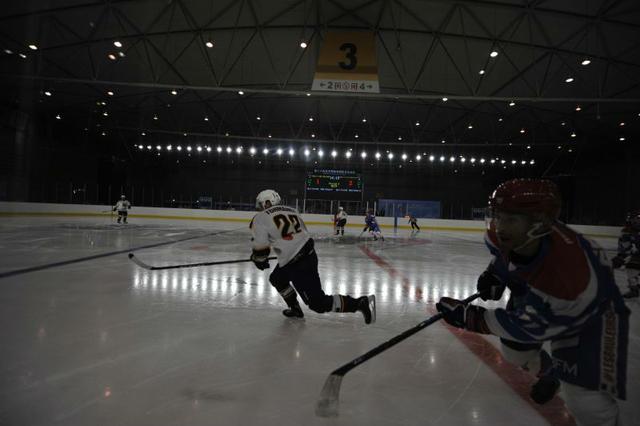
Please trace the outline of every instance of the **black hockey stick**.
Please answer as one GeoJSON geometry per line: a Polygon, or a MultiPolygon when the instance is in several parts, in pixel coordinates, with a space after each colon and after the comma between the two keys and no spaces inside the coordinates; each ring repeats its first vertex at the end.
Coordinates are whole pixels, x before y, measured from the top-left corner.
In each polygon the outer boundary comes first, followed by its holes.
{"type": "MultiPolygon", "coordinates": [[[[238,263],[247,262],[251,262],[251,259],[245,259],[224,261],[210,262],[206,262],[187,264],[183,264],[163,266],[152,266],[145,263],[138,259],[132,252],[128,254],[129,259],[135,263],[142,268],[149,270],[160,270],[171,269],[184,268],[204,266],[211,266],[216,265],[238,263]]],[[[277,257],[268,257],[268,260],[273,260],[277,259],[277,257]]]]}
{"type": "MultiPolygon", "coordinates": [[[[343,377],[347,373],[361,364],[395,345],[421,330],[443,318],[443,313],[438,313],[423,321],[415,326],[392,338],[362,355],[343,365],[332,372],[328,377],[322,389],[319,400],[316,405],[315,414],[320,417],[334,417],[338,416],[339,397],[340,388],[343,377]]],[[[476,293],[463,300],[464,305],[480,297],[480,293],[476,293]]]]}

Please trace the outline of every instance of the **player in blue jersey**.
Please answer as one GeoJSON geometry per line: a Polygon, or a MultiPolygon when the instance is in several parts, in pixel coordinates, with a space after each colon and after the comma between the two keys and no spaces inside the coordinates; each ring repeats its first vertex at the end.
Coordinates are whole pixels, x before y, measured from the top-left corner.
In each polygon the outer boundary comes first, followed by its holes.
{"type": "Polygon", "coordinates": [[[447,297],[442,297],[436,307],[450,324],[471,331],[500,337],[505,358],[540,377],[532,388],[531,397],[540,404],[551,399],[561,383],[566,404],[580,425],[614,426],[620,423],[617,399],[626,399],[626,378],[629,312],[615,283],[611,267],[602,250],[597,245],[558,221],[561,202],[559,191],[552,181],[537,179],[515,179],[499,185],[489,199],[490,215],[485,241],[493,257],[486,271],[479,277],[477,286],[484,299],[499,300],[505,288],[510,288],[510,297],[506,308],[488,309],[475,305],[464,306],[461,301],[447,297]],[[551,355],[542,349],[544,342],[550,342],[551,355]]]}
{"type": "Polygon", "coordinates": [[[372,233],[375,241],[379,238],[383,240],[384,242],[384,238],[381,233],[380,228],[378,224],[375,216],[372,209],[370,209],[365,219],[365,222],[368,228],[372,233]]]}
{"type": "Polygon", "coordinates": [[[618,241],[618,253],[612,260],[612,264],[614,268],[619,268],[623,267],[626,268],[628,291],[622,296],[626,298],[635,298],[640,296],[640,211],[636,211],[628,214],[625,226],[623,228],[618,241]]]}

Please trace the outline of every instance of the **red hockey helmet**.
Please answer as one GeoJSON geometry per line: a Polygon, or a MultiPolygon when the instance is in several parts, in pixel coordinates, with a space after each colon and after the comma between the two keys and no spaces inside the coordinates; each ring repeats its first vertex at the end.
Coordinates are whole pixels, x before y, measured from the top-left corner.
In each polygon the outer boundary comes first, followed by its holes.
{"type": "Polygon", "coordinates": [[[492,209],[499,209],[515,213],[531,214],[536,213],[542,213],[553,220],[557,219],[559,215],[561,207],[561,198],[559,190],[555,183],[549,180],[541,179],[512,179],[499,185],[489,198],[489,207],[492,209]]]}

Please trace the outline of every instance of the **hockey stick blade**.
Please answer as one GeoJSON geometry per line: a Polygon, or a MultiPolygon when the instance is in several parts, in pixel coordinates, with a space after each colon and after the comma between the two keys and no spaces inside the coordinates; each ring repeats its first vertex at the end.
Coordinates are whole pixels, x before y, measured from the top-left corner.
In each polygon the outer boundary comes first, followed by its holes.
{"type": "MultiPolygon", "coordinates": [[[[337,417],[338,415],[340,386],[345,375],[350,371],[372,358],[392,347],[416,333],[443,318],[443,314],[439,313],[426,319],[413,327],[377,346],[360,356],[352,360],[331,372],[323,387],[318,401],[316,407],[315,414],[320,417],[337,417]]],[[[480,297],[480,293],[475,293],[462,301],[465,305],[480,297]]]]}
{"type": "Polygon", "coordinates": [[[343,376],[336,374],[330,374],[324,385],[317,403],[315,411],[316,416],[327,418],[330,417],[338,417],[339,399],[339,394],[343,376]]]}
{"type": "Polygon", "coordinates": [[[143,262],[136,257],[133,253],[129,253],[128,255],[129,259],[133,261],[135,264],[144,269],[150,270],[154,270],[155,268],[143,262]]]}

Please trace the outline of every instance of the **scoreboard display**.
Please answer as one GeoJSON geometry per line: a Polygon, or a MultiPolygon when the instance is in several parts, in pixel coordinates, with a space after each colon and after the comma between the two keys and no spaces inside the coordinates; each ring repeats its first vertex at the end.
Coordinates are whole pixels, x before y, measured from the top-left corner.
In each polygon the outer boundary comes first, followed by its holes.
{"type": "Polygon", "coordinates": [[[362,181],[361,176],[353,171],[339,170],[326,170],[318,169],[307,175],[305,186],[306,194],[307,198],[335,199],[348,200],[348,199],[355,200],[361,199],[362,195],[362,181]]]}

